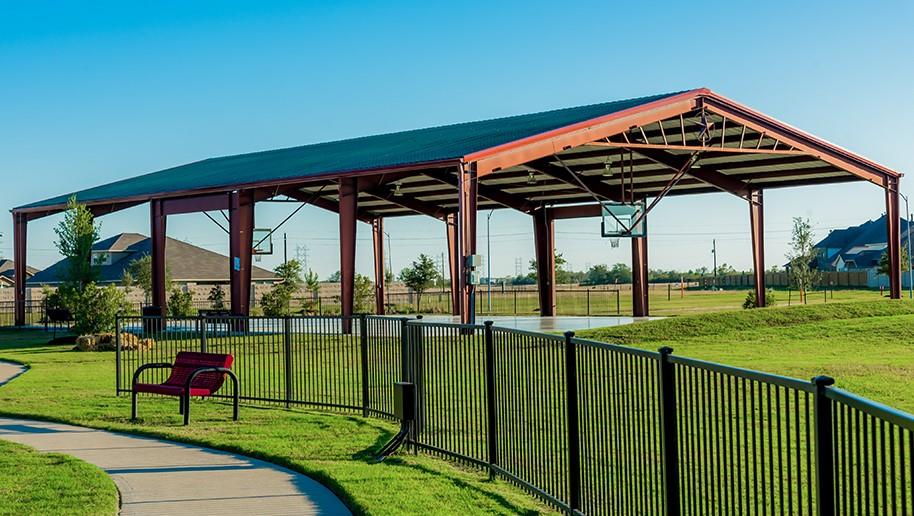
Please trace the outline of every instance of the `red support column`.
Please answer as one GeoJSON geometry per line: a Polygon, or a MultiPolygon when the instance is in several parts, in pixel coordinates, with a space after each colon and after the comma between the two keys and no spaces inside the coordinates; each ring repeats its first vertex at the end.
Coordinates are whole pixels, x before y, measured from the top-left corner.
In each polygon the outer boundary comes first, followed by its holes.
{"type": "Polygon", "coordinates": [[[250,312],[250,299],[253,241],[254,217],[254,202],[253,190],[242,190],[230,193],[229,202],[230,272],[231,310],[234,315],[248,316],[250,312]]]}
{"type": "Polygon", "coordinates": [[[554,221],[546,209],[540,209],[533,212],[536,264],[537,268],[538,288],[540,311],[540,316],[556,316],[555,255],[554,221]]]}
{"type": "Polygon", "coordinates": [[[749,195],[750,219],[753,259],[753,267],[756,298],[758,307],[762,307],[766,306],[766,289],[765,276],[764,247],[763,196],[762,190],[752,190],[749,195]]]}
{"type": "Polygon", "coordinates": [[[163,209],[163,200],[151,200],[150,205],[151,243],[151,305],[161,308],[163,317],[166,312],[167,297],[166,288],[166,216],[163,209]]]}
{"type": "Polygon", "coordinates": [[[648,271],[647,242],[647,237],[631,237],[632,255],[632,278],[633,316],[638,317],[645,317],[649,315],[649,294],[648,271]]]}
{"type": "Polygon", "coordinates": [[[14,321],[16,326],[25,326],[25,321],[26,282],[27,278],[27,224],[28,220],[26,215],[13,212],[14,226],[14,321]]]}
{"type": "Polygon", "coordinates": [[[358,184],[355,178],[339,179],[339,202],[341,285],[341,314],[343,318],[343,333],[351,333],[351,317],[354,312],[354,301],[357,211],[358,184]]]}
{"type": "Polygon", "coordinates": [[[889,178],[885,187],[886,201],[887,239],[887,248],[889,267],[889,290],[891,299],[901,299],[901,269],[900,236],[899,197],[899,180],[895,178],[889,178]]]}
{"type": "Polygon", "coordinates": [[[376,306],[376,314],[381,315],[385,315],[385,287],[386,277],[384,263],[385,250],[384,249],[384,239],[383,218],[377,218],[372,220],[372,230],[374,257],[375,292],[376,306]]]}
{"type": "Polygon", "coordinates": [[[457,243],[458,227],[458,218],[456,213],[448,213],[445,218],[447,237],[448,256],[449,272],[450,276],[451,302],[452,315],[460,315],[461,311],[461,294],[459,256],[459,252],[457,243]]]}
{"type": "Polygon", "coordinates": [[[477,193],[478,189],[475,165],[471,164],[468,168],[462,165],[458,171],[458,189],[459,201],[458,211],[459,251],[460,249],[458,264],[461,289],[461,322],[465,324],[475,324],[475,286],[469,282],[469,270],[467,266],[467,257],[476,254],[477,193]]]}

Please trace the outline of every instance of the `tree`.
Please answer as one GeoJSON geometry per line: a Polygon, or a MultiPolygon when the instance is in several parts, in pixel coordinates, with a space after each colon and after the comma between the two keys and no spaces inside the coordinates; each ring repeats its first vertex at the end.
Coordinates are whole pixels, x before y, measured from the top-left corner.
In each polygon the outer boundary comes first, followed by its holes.
{"type": "MultiPolygon", "coordinates": [[[[890,269],[888,251],[886,250],[881,255],[877,270],[879,274],[889,275],[890,269]]],[[[900,250],[900,255],[899,264],[900,268],[899,273],[908,270],[908,257],[907,248],[901,245],[900,250]]]]}
{"type": "Polygon", "coordinates": [[[793,217],[792,238],[790,244],[790,250],[787,254],[791,279],[799,291],[801,300],[805,301],[807,290],[811,289],[819,279],[820,273],[813,265],[820,251],[814,247],[812,227],[808,219],[793,217]]]}
{"type": "Polygon", "coordinates": [[[328,276],[327,281],[330,282],[340,282],[341,280],[341,273],[339,270],[328,276]]]}
{"type": "MultiPolygon", "coordinates": [[[[151,299],[152,285],[152,257],[147,254],[139,258],[132,260],[125,269],[122,275],[122,283],[128,287],[135,285],[139,287],[144,293],[144,302],[149,303],[151,299]]],[[[172,287],[170,275],[169,271],[166,269],[165,287],[166,291],[171,291],[172,287]]]]}
{"type": "Polygon", "coordinates": [[[265,315],[272,317],[286,316],[291,314],[291,302],[293,295],[297,293],[303,285],[303,281],[301,277],[302,269],[301,263],[294,259],[292,259],[276,267],[274,271],[281,280],[279,284],[275,285],[272,289],[261,297],[261,306],[265,315]]]}
{"type": "Polygon", "coordinates": [[[592,266],[585,274],[581,284],[588,285],[602,285],[618,283],[630,283],[632,278],[632,273],[630,268],[626,265],[622,263],[616,263],[611,268],[603,264],[592,266]]]}
{"type": "Polygon", "coordinates": [[[356,274],[355,279],[354,300],[355,312],[360,313],[367,313],[373,311],[374,284],[367,276],[360,274],[356,274]]]}
{"type": "Polygon", "coordinates": [[[411,266],[403,269],[399,276],[401,281],[409,288],[417,294],[416,306],[418,312],[420,305],[421,297],[424,291],[428,289],[440,275],[435,263],[431,258],[424,254],[420,254],[417,261],[413,261],[411,266]]]}
{"type": "Polygon", "coordinates": [[[95,265],[92,261],[92,247],[99,237],[100,227],[95,221],[91,211],[84,205],[78,203],[74,195],[68,199],[67,209],[64,213],[64,218],[54,230],[57,236],[56,247],[66,260],[66,270],[62,288],[68,289],[82,290],[87,285],[94,282],[97,276],[97,271],[95,265]]]}
{"type": "Polygon", "coordinates": [[[212,287],[209,293],[207,298],[211,305],[211,308],[215,310],[225,310],[225,292],[221,285],[216,284],[212,287]]]}
{"type": "Polygon", "coordinates": [[[113,330],[117,313],[126,308],[126,300],[123,292],[112,286],[101,288],[96,285],[97,270],[92,258],[92,248],[99,235],[100,228],[89,209],[85,205],[79,204],[74,196],[69,199],[63,219],[54,230],[58,238],[54,244],[67,261],[62,283],[58,290],[59,303],[69,309],[74,319],[74,331],[81,335],[93,334],[113,330]]]}
{"type": "Polygon", "coordinates": [[[321,286],[320,281],[318,275],[309,269],[305,276],[304,281],[305,287],[308,292],[312,294],[312,298],[315,298],[319,296],[321,286]]]}

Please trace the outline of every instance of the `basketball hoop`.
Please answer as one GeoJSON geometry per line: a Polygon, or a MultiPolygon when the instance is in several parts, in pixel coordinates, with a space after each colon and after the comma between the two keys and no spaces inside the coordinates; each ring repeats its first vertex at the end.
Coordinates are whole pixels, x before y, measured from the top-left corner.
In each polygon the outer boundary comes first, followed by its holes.
{"type": "Polygon", "coordinates": [[[620,245],[620,238],[610,238],[610,242],[611,248],[618,248],[620,245]]]}

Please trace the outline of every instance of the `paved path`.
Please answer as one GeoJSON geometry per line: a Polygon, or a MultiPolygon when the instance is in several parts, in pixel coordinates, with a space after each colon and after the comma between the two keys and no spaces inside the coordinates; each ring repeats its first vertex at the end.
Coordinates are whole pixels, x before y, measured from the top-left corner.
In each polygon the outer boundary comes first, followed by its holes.
{"type": "MultiPolygon", "coordinates": [[[[0,438],[24,444],[42,451],[68,454],[98,466],[109,474],[119,489],[123,515],[160,514],[176,515],[235,514],[258,515],[300,514],[350,514],[348,510],[336,496],[325,487],[306,476],[266,462],[234,454],[177,443],[68,425],[13,418],[0,417],[0,438]]],[[[26,370],[20,366],[0,361],[0,386],[26,370]]]]}

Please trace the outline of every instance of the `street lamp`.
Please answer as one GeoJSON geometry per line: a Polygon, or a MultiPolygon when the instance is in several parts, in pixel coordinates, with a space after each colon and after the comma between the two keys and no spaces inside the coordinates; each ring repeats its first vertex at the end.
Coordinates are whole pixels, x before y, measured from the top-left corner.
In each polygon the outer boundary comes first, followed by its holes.
{"type": "Polygon", "coordinates": [[[912,216],[909,208],[908,197],[899,191],[899,195],[904,199],[907,217],[907,226],[906,230],[907,236],[907,251],[908,259],[907,259],[909,283],[909,299],[914,299],[914,270],[912,270],[911,239],[911,228],[912,216]]]}
{"type": "Polygon", "coordinates": [[[486,258],[487,272],[487,297],[488,313],[492,314],[492,289],[491,266],[490,226],[491,218],[494,213],[494,209],[489,212],[487,216],[486,229],[487,227],[487,254],[486,258]]]}

